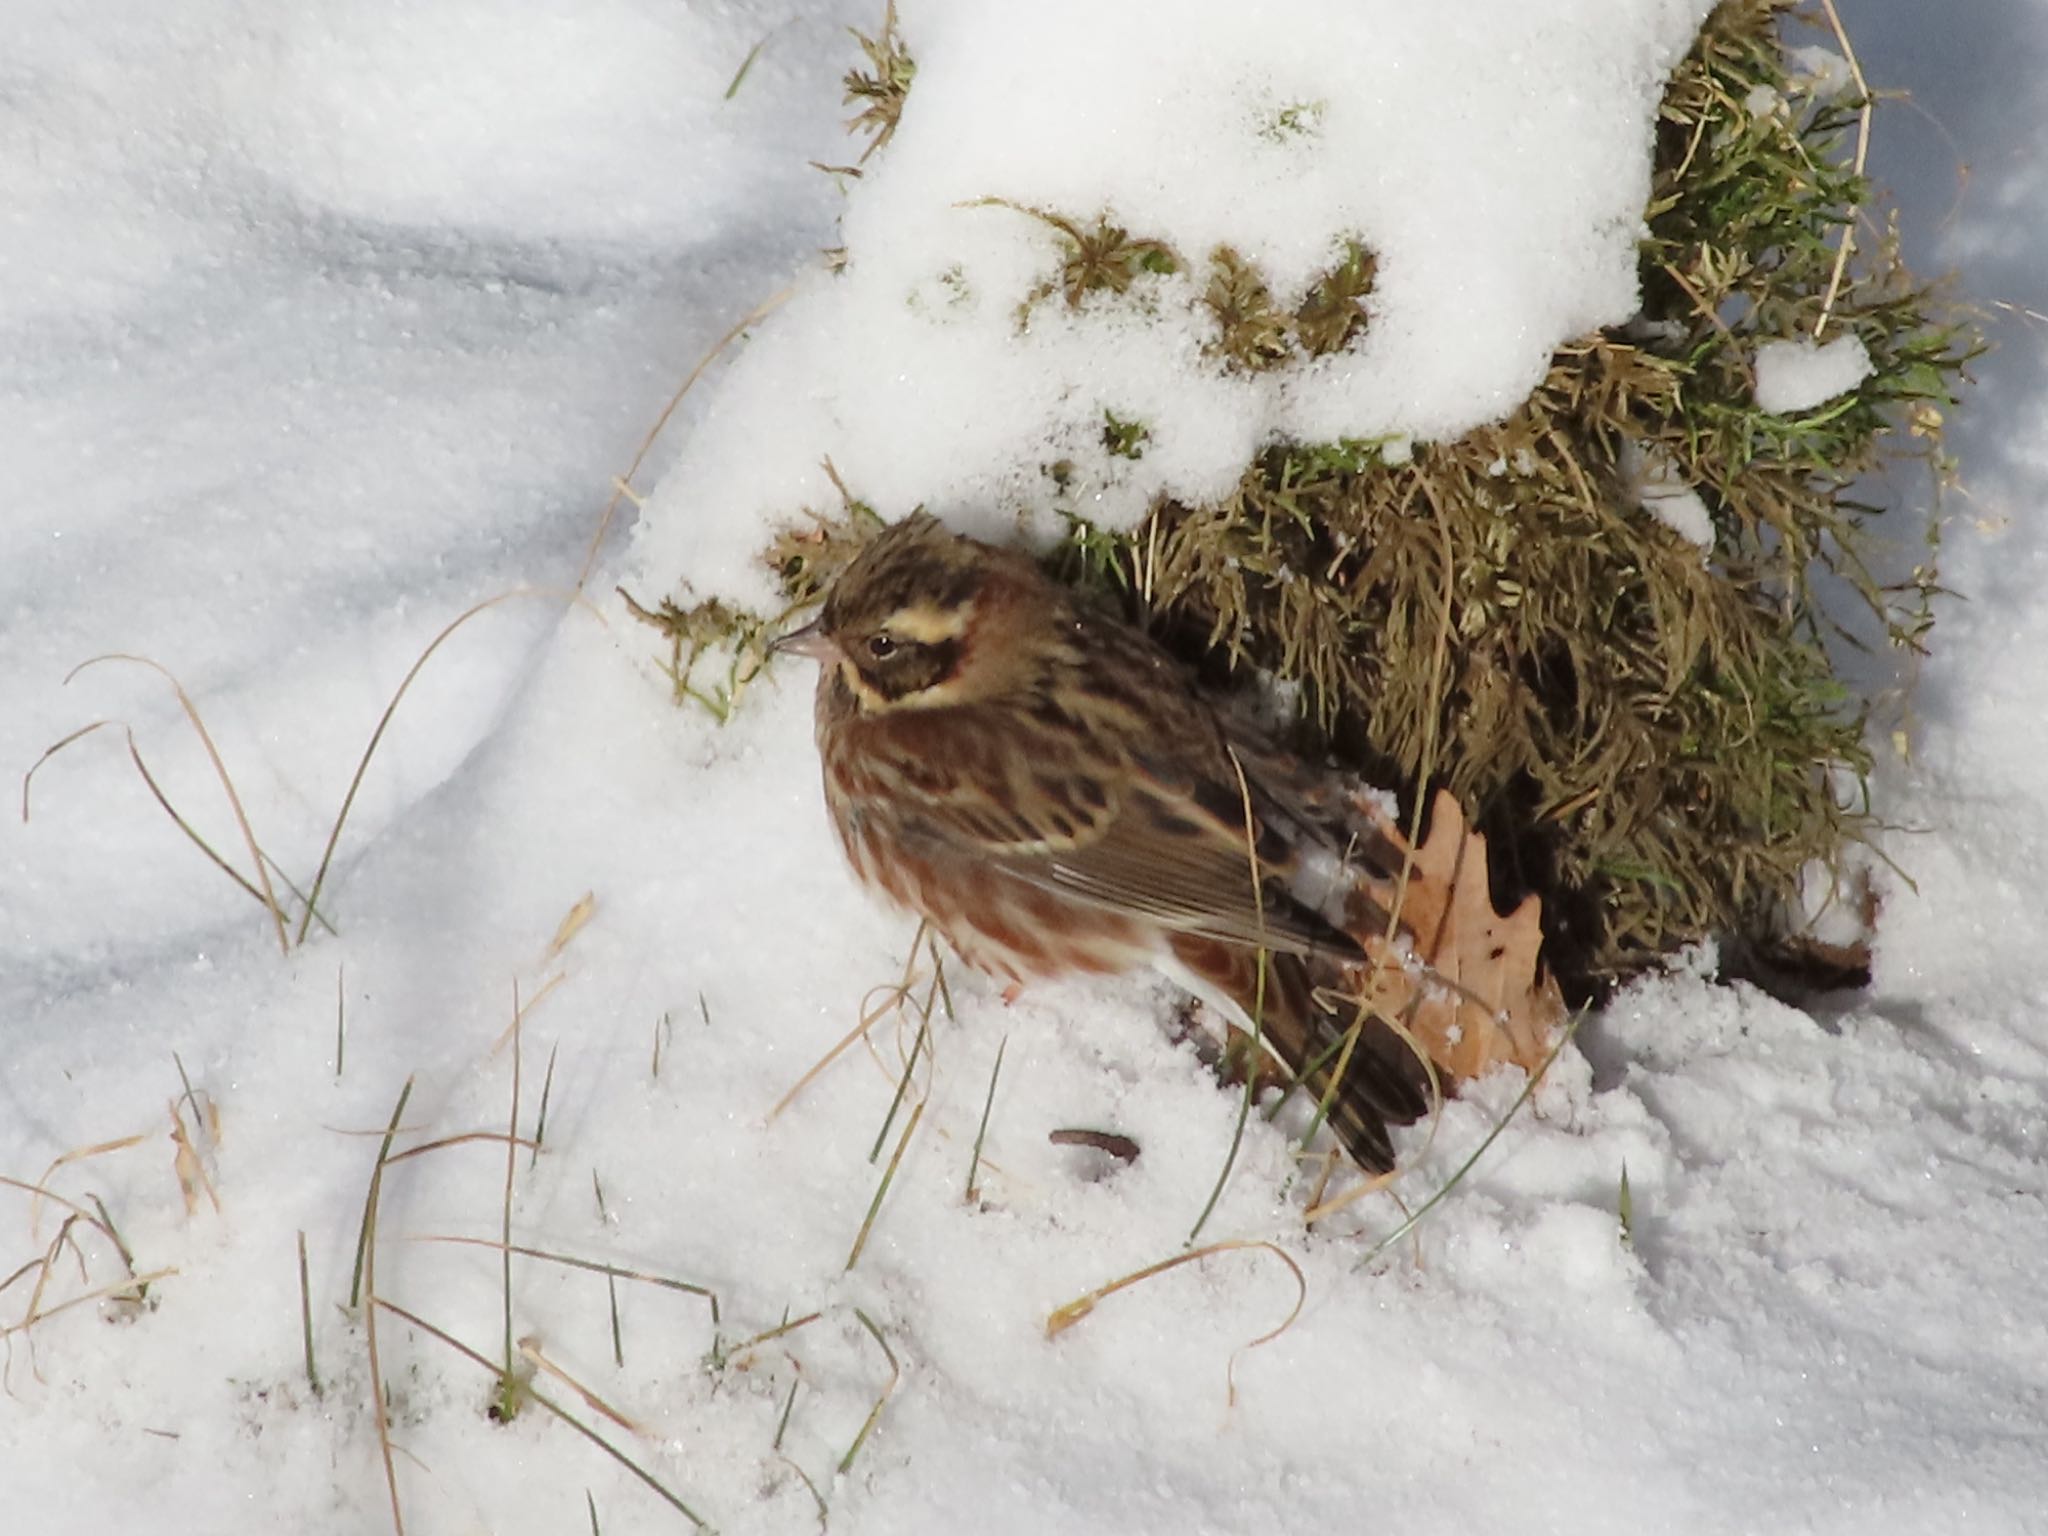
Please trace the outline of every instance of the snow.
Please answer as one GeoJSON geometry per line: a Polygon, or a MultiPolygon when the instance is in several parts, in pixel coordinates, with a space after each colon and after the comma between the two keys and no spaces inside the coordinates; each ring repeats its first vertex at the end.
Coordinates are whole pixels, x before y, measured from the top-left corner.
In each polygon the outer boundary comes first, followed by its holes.
{"type": "Polygon", "coordinates": [[[1654,447],[1647,449],[1631,440],[1624,444],[1620,466],[1623,476],[1633,485],[1640,508],[1689,542],[1710,550],[1715,536],[1710,511],[1696,490],[1688,483],[1670,455],[1654,447]]]}
{"type": "Polygon", "coordinates": [[[1794,415],[1811,411],[1855,389],[1871,372],[1871,362],[1860,338],[1845,333],[1820,344],[1809,338],[1768,341],[1758,347],[1754,362],[1756,403],[1761,410],[1778,415],[1794,415]]]}
{"type": "Polygon", "coordinates": [[[1831,48],[1816,45],[1790,47],[1786,52],[1790,63],[1812,93],[1822,98],[1830,98],[1846,94],[1855,85],[1854,74],[1845,56],[1831,48]]]}
{"type": "MultiPolygon", "coordinates": [[[[770,672],[725,726],[671,701],[657,646],[610,590],[762,592],[750,563],[769,517],[830,499],[823,455],[876,503],[1003,519],[1032,504],[1047,431],[1130,401],[1160,445],[1129,472],[1192,485],[1252,434],[1324,420],[1424,439],[1501,408],[1562,331],[1622,312],[1648,94],[1694,7],[1463,8],[1133,9],[1089,26],[1050,10],[905,5],[921,71],[902,133],[844,194],[804,162],[845,160],[837,79],[869,4],[499,4],[75,6],[16,4],[0,118],[0,415],[12,514],[0,528],[0,759],[17,769],[92,719],[124,720],[165,793],[227,859],[249,866],[233,816],[166,682],[107,650],[162,661],[201,710],[263,847],[303,890],[379,713],[427,642],[475,602],[523,585],[446,640],[391,719],[320,898],[335,928],[292,950],[159,811],[112,728],[77,740],[36,773],[29,820],[0,820],[0,1174],[109,1215],[152,1285],[144,1308],[91,1296],[124,1273],[108,1241],[76,1221],[39,1301],[88,1300],[8,1335],[0,1474],[13,1524],[38,1532],[388,1529],[363,1313],[343,1312],[377,1142],[410,1080],[398,1149],[508,1123],[517,989],[520,1132],[531,1139],[552,1056],[544,1146],[514,1161],[515,1243],[715,1288],[721,1301],[618,1280],[619,1366],[602,1276],[516,1257],[510,1328],[641,1428],[612,1424],[554,1376],[536,1383],[726,1532],[767,1532],[833,1530],[1193,1530],[2025,1532],[2047,1504],[2048,1328],[2039,1305],[2048,1077],[2038,873],[2048,844],[2048,619],[2037,507],[2048,484],[2041,336],[2014,321],[1956,426],[1970,496],[1943,544],[1950,605],[1908,714],[1878,720],[1886,856],[1873,987],[1807,1015],[1681,966],[1611,1005],[1415,1237],[1362,1262],[1402,1216],[1383,1196],[1303,1234],[1304,1174],[1257,1124],[1202,1238],[1272,1242],[1302,1270],[1302,1311],[1293,1274],[1269,1248],[1226,1249],[1120,1292],[1054,1339],[1052,1309],[1182,1247],[1221,1165],[1235,1106],[1157,1027],[1171,997],[1140,982],[1035,989],[1012,1007],[956,968],[909,1099],[925,1106],[856,1265],[846,1263],[910,1108],[878,1139],[917,1020],[890,1015],[778,1116],[772,1109],[904,969],[912,935],[851,886],[819,806],[802,672],[770,672]],[[1044,305],[1022,339],[1007,314],[1054,257],[1034,220],[953,200],[988,195],[1118,213],[1196,253],[1249,210],[1329,206],[1382,249],[1389,337],[1300,386],[1218,377],[1163,279],[1157,317],[1044,305]],[[731,323],[794,279],[797,291],[685,404],[658,493],[569,604],[605,499],[674,386],[731,323]],[[1328,98],[1310,145],[1243,133],[1263,103],[1328,98]],[[905,301],[958,259],[982,300],[954,322],[905,301]],[[1143,1148],[1131,1165],[1045,1139],[1067,1126],[1121,1131],[1143,1148]],[[305,1378],[296,1257],[304,1233],[320,1393],[305,1378]],[[998,1048],[1003,1054],[972,1206],[962,1199],[998,1048]],[[174,1103],[213,1192],[177,1169],[174,1103]],[[1577,211],[1544,225],[1528,177],[1577,211]],[[847,274],[811,275],[844,234],[847,274]]],[[[2038,312],[2047,199],[2024,132],[2041,103],[2048,21],[2020,10],[1949,17],[1898,1],[1847,15],[1874,84],[1908,86],[1956,146],[1914,114],[1882,114],[1874,154],[1928,270],[1961,259],[1964,290],[2038,312]]],[[[407,1531],[684,1530],[683,1516],[541,1408],[489,1422],[490,1373],[389,1311],[377,1333],[407,1531]]],[[[497,1239],[506,1149],[486,1140],[393,1162],[382,1181],[375,1292],[490,1358],[504,1348],[499,1255],[430,1237],[497,1239]]],[[[2,1186],[0,1328],[20,1324],[67,1207],[2,1186]]],[[[1520,1089],[1503,1076],[1450,1107],[1400,1188],[1412,1209],[1469,1157],[1520,1089]]],[[[1256,252],[1288,284],[1324,259],[1307,241],[1256,252]]]]}
{"type": "Polygon", "coordinates": [[[781,316],[740,359],[640,523],[639,568],[688,574],[694,592],[763,608],[774,598],[756,558],[761,524],[836,503],[826,458],[862,500],[897,515],[921,501],[984,534],[1054,535],[1049,466],[1065,462],[1074,504],[1101,526],[1131,526],[1158,493],[1212,497],[1230,486],[1256,445],[1286,433],[1310,440],[1449,437],[1506,413],[1544,374],[1558,338],[1628,318],[1636,306],[1635,247],[1649,185],[1650,132],[1662,83],[1706,8],[1701,0],[1589,0],[1564,8],[1496,3],[1439,8],[1310,0],[1253,8],[1205,7],[1200,25],[1170,25],[1173,9],[1064,0],[1022,7],[995,0],[932,0],[898,7],[920,73],[897,134],[846,197],[843,272],[802,279],[781,316]],[[1208,354],[1217,326],[1202,304],[1211,252],[1227,245],[1255,264],[1288,309],[1355,239],[1378,257],[1369,328],[1355,348],[1301,368],[1249,375],[1208,354]],[[1062,261],[1058,234],[1030,209],[1091,226],[1107,210],[1134,237],[1165,241],[1181,270],[1138,277],[1127,294],[1033,301],[1062,261]],[[1118,457],[1102,442],[1105,412],[1150,429],[1141,459],[1118,457]]]}

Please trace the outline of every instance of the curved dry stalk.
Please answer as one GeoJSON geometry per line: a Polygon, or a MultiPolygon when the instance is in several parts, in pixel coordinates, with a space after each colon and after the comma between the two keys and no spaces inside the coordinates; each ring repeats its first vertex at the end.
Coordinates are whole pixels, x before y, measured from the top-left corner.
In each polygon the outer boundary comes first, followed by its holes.
{"type": "MultiPolygon", "coordinates": [[[[129,754],[138,773],[159,805],[184,835],[229,879],[259,903],[268,904],[265,895],[229,864],[170,803],[166,794],[141,757],[132,728],[124,726],[129,754]]],[[[275,868],[275,861],[263,854],[263,863],[275,868]]]]}
{"type": "Polygon", "coordinates": [[[101,728],[118,723],[110,718],[103,718],[91,722],[69,733],[46,749],[23,775],[21,783],[21,818],[25,825],[30,819],[30,791],[33,778],[46,762],[72,744],[101,728]]]}
{"type": "Polygon", "coordinates": [[[1239,1357],[1249,1350],[1267,1344],[1285,1333],[1297,1320],[1308,1296],[1306,1278],[1297,1261],[1273,1241],[1262,1239],[1228,1239],[1178,1254],[1122,1276],[1059,1307],[1048,1315],[1045,1325],[1046,1337],[1054,1337],[1088,1316],[1101,1301],[1118,1292],[1176,1268],[1219,1253],[1249,1250],[1265,1250],[1280,1258],[1292,1274],[1298,1287],[1297,1299],[1282,1323],[1235,1349],[1225,1372],[1229,1406],[1235,1406],[1234,1368],[1239,1357]]]}
{"type": "Polygon", "coordinates": [[[295,942],[303,944],[309,931],[318,900],[343,829],[369,765],[397,709],[428,660],[451,635],[477,614],[517,596],[565,597],[569,603],[583,606],[603,623],[602,614],[577,590],[565,594],[547,589],[522,587],[503,592],[474,604],[446,626],[432,640],[413,663],[383,711],[358,762],[329,835],[307,899],[306,912],[299,925],[295,942]]]}
{"type": "Polygon", "coordinates": [[[638,505],[639,499],[632,489],[631,482],[683,399],[715,360],[750,326],[758,322],[786,302],[795,290],[791,284],[758,305],[726,332],[700,360],[669,400],[642,442],[625,474],[615,479],[613,493],[605,505],[575,585],[579,592],[588,581],[621,497],[631,497],[638,505]]]}
{"type": "Polygon", "coordinates": [[[198,735],[216,775],[223,788],[254,865],[263,900],[274,927],[282,952],[289,955],[291,944],[287,934],[283,910],[275,897],[261,848],[257,842],[240,797],[211,736],[189,695],[172,672],[151,658],[129,653],[114,652],[92,657],[72,669],[63,680],[66,685],[86,669],[108,661],[125,661],[151,668],[170,683],[184,713],[198,735]]]}
{"type": "MultiPolygon", "coordinates": [[[[56,1195],[47,1188],[48,1180],[61,1168],[70,1164],[134,1147],[149,1139],[146,1131],[68,1151],[53,1159],[33,1185],[23,1183],[18,1186],[31,1191],[29,1218],[31,1239],[36,1237],[39,1224],[40,1202],[45,1198],[58,1201],[91,1224],[102,1228],[110,1239],[118,1240],[110,1228],[97,1220],[83,1208],[56,1195]]],[[[12,1186],[17,1181],[0,1180],[12,1186]]]]}
{"type": "Polygon", "coordinates": [[[910,989],[915,981],[915,961],[926,926],[922,922],[910,948],[902,979],[895,983],[882,983],[870,988],[863,996],[857,1023],[797,1080],[768,1111],[763,1123],[772,1123],[840,1056],[867,1036],[869,1030],[893,1007],[899,1007],[908,1001],[910,989]],[[887,999],[879,1004],[871,1002],[879,992],[887,999]]]}
{"type": "Polygon", "coordinates": [[[77,1306],[126,1292],[134,1292],[181,1273],[176,1267],[163,1267],[143,1274],[128,1276],[68,1298],[50,1307],[40,1309],[32,1302],[31,1311],[21,1321],[0,1327],[0,1339],[18,1333],[27,1333],[37,1325],[77,1306]]]}
{"type": "MultiPolygon", "coordinates": [[[[385,1166],[395,1165],[414,1157],[468,1143],[502,1143],[508,1146],[508,1157],[520,1150],[533,1150],[537,1144],[529,1138],[511,1135],[505,1132],[477,1130],[440,1137],[388,1155],[384,1160],[385,1166]]],[[[372,1131],[359,1134],[379,1134],[372,1131]]]]}

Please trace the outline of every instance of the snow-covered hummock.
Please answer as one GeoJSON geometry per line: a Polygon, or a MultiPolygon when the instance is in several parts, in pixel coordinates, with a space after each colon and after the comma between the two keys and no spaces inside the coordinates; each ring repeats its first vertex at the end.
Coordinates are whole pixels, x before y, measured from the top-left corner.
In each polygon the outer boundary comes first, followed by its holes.
{"type": "MultiPolygon", "coordinates": [[[[955,401],[895,378],[937,356],[853,274],[804,286],[684,408],[687,469],[659,499],[635,565],[611,545],[586,589],[604,616],[531,595],[483,612],[429,660],[372,761],[319,905],[334,927],[283,957],[261,913],[161,815],[114,728],[75,741],[0,818],[0,1179],[0,1222],[1,1331],[38,1305],[75,1304],[0,1343],[0,1530],[40,1535],[390,1532],[363,1317],[343,1314],[377,1140],[410,1080],[399,1149],[507,1124],[516,985],[525,1137],[553,1062],[544,1147],[514,1162],[513,1243],[716,1288],[722,1306],[621,1278],[617,1337],[604,1277],[521,1254],[510,1267],[511,1331],[638,1426],[612,1424],[555,1376],[535,1381],[730,1536],[806,1536],[871,1532],[1680,1536],[2034,1533],[2048,1498],[2043,1457],[2048,773],[2048,531],[2048,412],[2024,330],[1981,365],[1998,384],[1957,414],[1974,515],[1949,525],[1942,577],[1959,590],[1876,794],[1884,839],[1875,985],[1809,1015],[1681,968],[1590,1016],[1542,1091],[1408,1240],[1366,1264],[1403,1209],[1381,1194],[1304,1233],[1305,1171],[1279,1130],[1255,1118],[1204,1239],[1270,1240],[1302,1270],[1307,1303],[1271,1343],[1300,1293],[1280,1255],[1237,1247],[1129,1287],[1050,1340],[1051,1309],[1184,1246],[1229,1145],[1238,1102],[1161,1032],[1175,999],[1138,983],[1034,989],[1012,1006],[960,969],[907,1098],[926,1104],[857,1264],[847,1262],[909,1108],[871,1161],[914,1030],[888,1017],[778,1117],[769,1111],[902,972],[912,932],[851,886],[820,804],[803,667],[757,680],[729,727],[673,703],[655,640],[604,597],[746,571],[766,510],[833,501],[817,453],[890,509],[1029,459],[1050,402],[1102,379],[1208,405],[1189,432],[1247,433],[1195,344],[1136,375],[1094,342],[1139,321],[1047,309],[988,407],[1040,412],[977,465],[955,401]],[[96,1195],[152,1285],[146,1307],[93,1295],[126,1272],[88,1220],[96,1195]],[[305,1234],[319,1394],[302,1362],[296,1251],[305,1234]],[[1135,1163],[1047,1139],[1062,1127],[1131,1136],[1135,1163]],[[171,1142],[175,1099],[213,1198],[171,1142]],[[1002,1052],[973,1203],[967,1168],[1002,1052]]],[[[303,890],[377,715],[427,641],[472,603],[521,583],[555,593],[577,578],[603,501],[669,394],[711,342],[847,229],[864,262],[902,277],[925,268],[876,223],[889,205],[930,238],[984,240],[998,305],[1053,254],[1029,219],[933,206],[946,134],[975,136],[956,185],[1038,198],[1117,186],[1184,214],[1194,194],[1136,185],[1119,145],[1073,133],[1055,158],[1019,129],[1071,111],[1149,144],[1146,111],[1080,99],[1109,78],[1179,111],[1182,79],[1215,89],[1216,122],[1181,116],[1218,209],[1286,198],[1298,143],[1230,154],[1247,80],[1285,101],[1322,91],[1347,155],[1303,171],[1376,208],[1374,238],[1408,262],[1394,290],[1433,305],[1396,394],[1481,412],[1569,327],[1608,311],[1635,212],[1609,175],[1637,162],[1655,10],[1629,3],[1338,6],[1291,41],[1226,0],[1104,11],[906,9],[923,68],[904,134],[846,201],[804,162],[845,160],[838,78],[881,0],[178,0],[11,0],[0,94],[0,774],[99,717],[124,720],[171,801],[253,879],[233,815],[163,680],[98,652],[141,651],[175,669],[205,717],[266,853],[303,890]],[[1514,202],[1516,176],[1547,179],[1618,224],[1531,229],[1514,202]],[[1385,98],[1377,145],[1344,125],[1385,98]]],[[[537,1406],[493,1425],[490,1371],[387,1312],[378,1344],[405,1529],[414,1535],[685,1532],[690,1522],[537,1406]]],[[[1899,2],[1894,32],[1912,89],[1980,169],[1960,205],[1949,156],[1905,194],[1905,231],[1954,228],[1969,290],[2036,310],[2048,196],[2026,128],[2048,105],[2048,12],[1899,2]]],[[[375,1290],[492,1360],[504,1349],[504,1279],[494,1242],[506,1213],[504,1146],[464,1140],[386,1169],[375,1290]]],[[[1413,1211],[1479,1146],[1520,1087],[1503,1076],[1452,1106],[1393,1194],[1413,1211]]],[[[1324,406],[1244,385],[1251,420],[1324,406]]]]}
{"type": "Polygon", "coordinates": [[[643,519],[638,564],[650,577],[765,608],[774,597],[757,559],[764,523],[837,503],[821,462],[829,457],[857,496],[896,516],[923,502],[970,531],[1053,533],[1051,464],[1066,463],[1075,506],[1102,526],[1129,527],[1158,493],[1213,498],[1274,437],[1445,439],[1513,410],[1542,376],[1559,341],[1632,315],[1654,117],[1663,83],[1707,7],[1704,0],[1587,0],[1563,7],[1500,0],[1445,6],[1322,0],[1205,9],[1197,26],[1171,8],[1078,0],[904,0],[897,12],[918,72],[897,133],[846,192],[843,273],[808,277],[739,363],[643,519]],[[1200,303],[1212,251],[1228,245],[1255,265],[1289,309],[1350,241],[1362,242],[1379,260],[1366,335],[1346,354],[1250,377],[1207,355],[1215,324],[1200,303]],[[1092,228],[1099,216],[1178,252],[1183,269],[1068,308],[1057,296],[1029,303],[1058,273],[1062,243],[1035,208],[1092,228]],[[1150,431],[1139,461],[1117,456],[1102,441],[1106,412],[1150,431]]]}
{"type": "Polygon", "coordinates": [[[1756,403],[1761,410],[1778,415],[1794,415],[1810,411],[1855,389],[1872,371],[1870,359],[1861,339],[1848,333],[1818,345],[1810,338],[1768,341],[1758,347],[1754,361],[1756,403]]]}

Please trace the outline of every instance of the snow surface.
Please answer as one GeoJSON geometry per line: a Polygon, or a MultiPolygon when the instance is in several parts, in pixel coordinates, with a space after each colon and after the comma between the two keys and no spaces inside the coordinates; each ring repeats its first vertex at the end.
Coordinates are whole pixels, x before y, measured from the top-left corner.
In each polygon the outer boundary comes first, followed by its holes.
{"type": "Polygon", "coordinates": [[[1210,498],[1227,490],[1257,446],[1284,432],[1309,440],[1446,437],[1505,414],[1542,378],[1559,338],[1630,317],[1636,306],[1636,248],[1650,176],[1650,133],[1662,84],[1706,9],[1705,0],[1580,0],[1567,6],[1371,4],[1306,0],[1256,7],[1204,6],[1192,25],[1175,8],[1078,0],[913,0],[898,9],[919,69],[912,110],[846,202],[843,273],[814,272],[734,369],[641,521],[640,567],[686,574],[698,594],[772,606],[772,584],[757,558],[762,523],[837,501],[822,461],[829,458],[857,495],[891,514],[923,501],[963,528],[1001,536],[1056,534],[1049,465],[1064,461],[1074,501],[1103,526],[1131,526],[1160,492],[1210,498]],[[1211,251],[1227,245],[1254,263],[1289,309],[1354,239],[1377,255],[1369,328],[1356,348],[1304,368],[1248,376],[1205,354],[1216,324],[1201,303],[1211,251]],[[1029,302],[1060,266],[1060,238],[1032,209],[1091,225],[1099,213],[1178,252],[1180,272],[1140,277],[1127,295],[1029,302]],[[1105,412],[1148,429],[1141,459],[1120,458],[1104,445],[1105,412]]]}
{"type": "Polygon", "coordinates": [[[1807,337],[1768,341],[1758,347],[1754,361],[1756,402],[1760,409],[1773,414],[1792,415],[1810,411],[1855,389],[1871,372],[1870,358],[1860,338],[1846,334],[1818,343],[1807,337]]]}
{"type": "MultiPolygon", "coordinates": [[[[722,1303],[619,1281],[620,1367],[602,1278],[526,1257],[512,1267],[512,1328],[643,1428],[610,1425],[552,1377],[540,1383],[726,1532],[815,1530],[849,1531],[2029,1532],[2048,1506],[2043,1130],[2048,1054],[2039,871],[2048,842],[2048,540],[2048,349],[2016,318],[1956,426],[1968,483],[1943,547],[1952,604],[1910,707],[1882,716],[1879,808],[1893,824],[1874,987],[1812,1016],[1682,970],[1637,987],[1599,1018],[1414,1242],[1360,1263],[1400,1213],[1376,1198],[1308,1237],[1286,1143],[1256,1126],[1204,1237],[1271,1240],[1302,1268],[1307,1301],[1285,1333],[1296,1283],[1268,1249],[1226,1251],[1120,1293],[1052,1340],[1052,1308],[1181,1247],[1221,1163],[1233,1105],[1157,1028],[1169,998],[1138,984],[1045,989],[1010,1007],[962,973],[918,1078],[925,1108],[857,1265],[846,1263],[882,1171],[870,1159],[912,1031],[893,1015],[777,1118],[768,1111],[902,970],[910,935],[851,887],[818,806],[805,675],[764,678],[728,727],[671,705],[651,638],[606,597],[613,581],[744,593],[762,514],[828,498],[823,453],[882,506],[1023,507],[1047,405],[1096,351],[1101,384],[1208,407],[1146,473],[1200,476],[1205,444],[1374,403],[1388,379],[1362,354],[1318,390],[1265,395],[1207,374],[1184,327],[1045,313],[1013,362],[987,339],[1053,248],[1028,218],[952,198],[1099,199],[1194,250],[1242,210],[1325,190],[1413,261],[1402,432],[1450,431],[1566,331],[1622,308],[1649,69],[1682,42],[1684,7],[1318,8],[1306,39],[1231,6],[1159,8],[1100,23],[1122,66],[1084,58],[1065,12],[906,6],[922,69],[902,135],[845,199],[804,161],[844,161],[837,79],[866,3],[244,5],[16,2],[0,105],[0,434],[12,513],[0,527],[0,759],[17,767],[94,718],[125,720],[165,792],[230,860],[248,861],[206,759],[161,677],[96,653],[136,651],[172,667],[202,711],[266,849],[303,888],[376,716],[429,639],[483,597],[574,583],[605,499],[670,390],[721,332],[843,236],[856,260],[834,284],[814,276],[685,407],[680,467],[589,584],[594,611],[536,593],[493,606],[440,647],[378,748],[321,903],[336,927],[284,957],[260,914],[161,815],[111,728],[76,741],[37,773],[30,819],[0,821],[0,1174],[109,1214],[153,1287],[144,1309],[94,1298],[8,1336],[0,1472],[8,1529],[55,1533],[388,1530],[363,1317],[342,1312],[377,1139],[410,1078],[400,1146],[506,1125],[519,988],[521,1133],[531,1136],[551,1054],[545,1149],[514,1169],[514,1242],[715,1287],[722,1303]],[[969,257],[986,288],[953,353],[875,295],[969,257]],[[1247,112],[1317,93],[1329,148],[1240,143],[1247,112]],[[1153,188],[1131,184],[1153,117],[1224,100],[1153,188]],[[1576,193],[1577,228],[1530,226],[1520,177],[1576,193]],[[1064,1125],[1131,1135],[1135,1164],[1045,1140],[1064,1125]],[[296,1242],[305,1233],[320,1394],[302,1364],[296,1242]],[[178,1181],[174,1099],[219,1203],[178,1181]],[[999,1045],[979,1204],[961,1198],[999,1045]],[[849,1470],[837,1470],[892,1374],[867,1318],[902,1371],[849,1470]],[[1489,117],[1507,79],[1530,127],[1489,117]],[[586,891],[589,921],[549,952],[586,891]]],[[[1874,82],[1910,86],[1929,115],[1884,114],[1874,168],[1904,190],[1909,254],[1985,300],[2043,312],[2045,17],[2018,6],[1942,13],[1891,0],[1843,7],[1874,82]]],[[[388,1312],[377,1332],[408,1531],[687,1529],[657,1496],[544,1411],[487,1420],[488,1372],[388,1312]]],[[[483,1141],[394,1163],[383,1180],[376,1292],[491,1357],[504,1345],[498,1254],[425,1238],[498,1234],[505,1148],[483,1141]]],[[[1412,1207],[1473,1150],[1516,1092],[1500,1079],[1450,1109],[1401,1190],[1412,1207]]],[[[0,1279],[51,1250],[67,1208],[0,1184],[0,1279]]],[[[121,1278],[110,1244],[74,1222],[39,1300],[43,1310],[121,1278]]],[[[36,1267],[0,1291],[0,1328],[29,1314],[36,1267]]],[[[1901,481],[1900,546],[1912,559],[1917,483],[1901,481]]],[[[1320,255],[1261,250],[1297,282],[1320,255]]]]}

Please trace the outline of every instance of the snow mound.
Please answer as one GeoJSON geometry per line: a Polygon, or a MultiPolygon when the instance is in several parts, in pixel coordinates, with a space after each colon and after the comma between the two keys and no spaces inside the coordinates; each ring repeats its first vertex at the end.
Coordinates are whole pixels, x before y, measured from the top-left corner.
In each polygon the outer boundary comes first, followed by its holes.
{"type": "Polygon", "coordinates": [[[755,561],[768,523],[835,500],[821,462],[830,457],[855,493],[893,515],[925,502],[970,531],[1046,533],[1054,463],[1092,521],[1129,527],[1155,495],[1216,496],[1270,439],[1445,438],[1508,413],[1538,380],[1561,339],[1631,315],[1654,116],[1664,80],[1707,7],[1699,0],[1530,7],[1502,0],[1451,8],[1304,0],[1252,10],[1223,7],[1187,28],[1170,7],[911,0],[899,12],[917,73],[896,135],[847,192],[842,272],[809,276],[734,369],[646,515],[638,561],[651,578],[761,606],[773,596],[755,561]],[[1368,327],[1351,349],[1302,365],[1249,376],[1210,353],[1215,321],[1199,302],[1215,249],[1234,248],[1290,306],[1355,240],[1378,259],[1368,327]],[[1179,267],[1070,306],[1044,289],[1063,261],[1060,236],[1034,209],[1092,228],[1099,217],[1172,248],[1179,267]],[[1119,457],[1103,440],[1106,414],[1148,429],[1142,459],[1119,457]]]}

